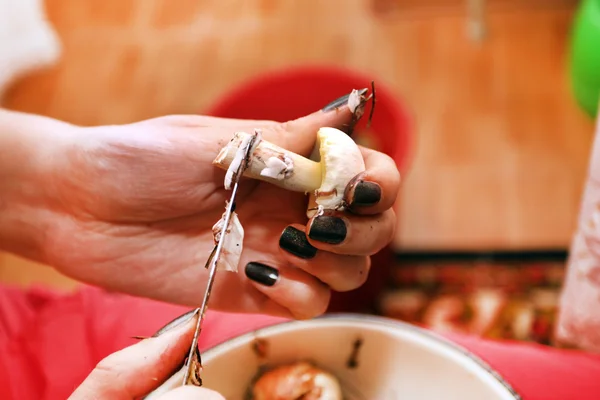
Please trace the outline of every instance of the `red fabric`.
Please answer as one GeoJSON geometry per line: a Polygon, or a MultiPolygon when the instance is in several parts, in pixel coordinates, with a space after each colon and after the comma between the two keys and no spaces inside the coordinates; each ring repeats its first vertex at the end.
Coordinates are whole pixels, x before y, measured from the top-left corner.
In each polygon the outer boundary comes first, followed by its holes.
{"type": "MultiPolygon", "coordinates": [[[[41,289],[25,291],[7,287],[0,287],[0,399],[39,400],[66,399],[87,375],[98,361],[107,355],[136,342],[131,336],[149,336],[162,326],[189,309],[144,299],[109,293],[96,288],[86,287],[72,295],[60,295],[41,289]]],[[[527,400],[600,399],[600,356],[516,342],[496,342],[462,335],[447,335],[450,339],[472,351],[492,365],[527,400]]],[[[245,332],[282,321],[278,318],[254,315],[235,315],[209,311],[200,345],[204,349],[245,332]]]]}
{"type": "MultiPolygon", "coordinates": [[[[0,400],[65,400],[103,357],[138,341],[131,336],[150,336],[167,322],[186,312],[189,308],[171,305],[155,301],[111,293],[92,287],[86,287],[72,295],[61,296],[43,289],[35,289],[28,291],[0,286],[0,400]]],[[[278,318],[263,316],[239,316],[208,311],[199,346],[204,349],[252,329],[282,321],[278,318]]]]}
{"type": "Polygon", "coordinates": [[[585,400],[600,400],[600,355],[593,355],[578,351],[552,348],[536,344],[513,341],[494,341],[471,336],[451,335],[445,335],[448,339],[468,349],[485,361],[503,376],[525,400],[564,400],[570,399],[585,400]]]}

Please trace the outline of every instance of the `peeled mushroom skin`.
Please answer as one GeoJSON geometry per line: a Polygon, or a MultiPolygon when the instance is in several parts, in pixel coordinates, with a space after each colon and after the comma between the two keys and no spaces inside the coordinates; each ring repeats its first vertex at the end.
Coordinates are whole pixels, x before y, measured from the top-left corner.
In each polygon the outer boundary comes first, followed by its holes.
{"type": "MultiPolygon", "coordinates": [[[[222,271],[237,272],[239,263],[243,249],[244,233],[244,229],[238,217],[237,213],[232,212],[223,246],[222,252],[217,264],[217,270],[222,271]]],[[[216,224],[214,224],[212,228],[215,246],[217,244],[223,232],[225,212],[216,224]]]]}
{"type": "Polygon", "coordinates": [[[250,400],[343,400],[343,395],[339,381],[331,374],[319,368],[308,362],[302,361],[276,367],[267,371],[261,375],[252,386],[250,400]]]}

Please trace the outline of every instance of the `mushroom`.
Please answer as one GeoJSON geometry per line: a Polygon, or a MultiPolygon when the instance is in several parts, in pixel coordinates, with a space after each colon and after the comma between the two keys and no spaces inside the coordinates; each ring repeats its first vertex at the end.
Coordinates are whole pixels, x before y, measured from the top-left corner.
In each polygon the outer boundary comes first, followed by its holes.
{"type": "MultiPolygon", "coordinates": [[[[321,127],[317,133],[317,139],[311,155],[307,158],[278,146],[265,140],[261,140],[255,144],[247,167],[244,172],[243,176],[271,183],[279,187],[296,192],[302,192],[310,195],[307,213],[308,218],[328,210],[342,210],[346,207],[344,196],[346,188],[354,177],[365,170],[365,164],[360,149],[353,139],[341,130],[330,127],[321,127]]],[[[245,132],[236,132],[230,142],[222,149],[212,163],[219,168],[230,170],[238,161],[240,150],[248,145],[249,139],[252,135],[245,132]]]]}
{"type": "Polygon", "coordinates": [[[308,362],[303,361],[299,361],[294,363],[283,365],[269,370],[261,375],[255,382],[250,389],[250,399],[255,400],[342,400],[343,396],[340,384],[336,377],[308,362]]]}

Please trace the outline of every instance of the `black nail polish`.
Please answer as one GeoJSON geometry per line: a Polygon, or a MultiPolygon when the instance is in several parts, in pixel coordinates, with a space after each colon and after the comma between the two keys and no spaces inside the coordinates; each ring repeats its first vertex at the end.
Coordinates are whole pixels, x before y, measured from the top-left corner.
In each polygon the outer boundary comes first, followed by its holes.
{"type": "Polygon", "coordinates": [[[313,219],[309,233],[309,237],[314,240],[330,244],[339,244],[345,240],[347,233],[347,228],[345,223],[341,218],[330,216],[320,216],[313,219]]]}
{"type": "Polygon", "coordinates": [[[246,265],[245,270],[246,276],[250,279],[256,282],[266,286],[273,286],[277,281],[280,273],[276,269],[261,263],[255,262],[251,262],[246,265]]]}
{"type": "Polygon", "coordinates": [[[365,181],[361,181],[356,184],[354,191],[353,198],[351,202],[351,206],[371,206],[377,204],[381,199],[381,187],[377,183],[365,181]]]}
{"type": "MultiPolygon", "coordinates": [[[[334,100],[325,106],[322,110],[324,112],[328,112],[343,106],[347,104],[350,94],[350,93],[347,94],[334,100]]],[[[369,89],[363,89],[359,90],[359,92],[360,96],[361,95],[365,94],[368,90],[369,89]]]]}
{"type": "Polygon", "coordinates": [[[317,254],[317,249],[310,244],[304,232],[292,226],[287,226],[280,237],[279,246],[284,250],[300,258],[307,259],[313,258],[317,254]]]}

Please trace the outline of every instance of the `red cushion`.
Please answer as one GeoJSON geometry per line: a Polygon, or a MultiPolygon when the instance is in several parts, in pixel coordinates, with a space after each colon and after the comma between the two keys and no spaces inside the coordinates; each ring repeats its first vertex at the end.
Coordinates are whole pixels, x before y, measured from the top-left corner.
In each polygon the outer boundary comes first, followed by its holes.
{"type": "Polygon", "coordinates": [[[558,349],[537,344],[513,341],[494,341],[471,336],[457,335],[444,335],[449,339],[471,351],[489,364],[526,400],[565,400],[569,399],[586,400],[600,400],[600,355],[593,355],[578,351],[558,349]]]}
{"type": "MultiPolygon", "coordinates": [[[[107,355],[135,342],[132,336],[149,336],[168,321],[185,312],[188,308],[133,297],[110,293],[88,286],[71,295],[59,295],[42,289],[24,290],[0,286],[0,399],[50,400],[67,398],[87,375],[98,361],[107,355]]],[[[496,368],[526,400],[581,399],[600,399],[600,356],[586,354],[581,352],[554,349],[538,345],[510,342],[497,342],[466,336],[448,335],[450,339],[471,350],[496,368]]],[[[254,315],[237,315],[209,312],[207,318],[200,345],[204,349],[245,332],[279,322],[278,318],[254,315]]]]}

